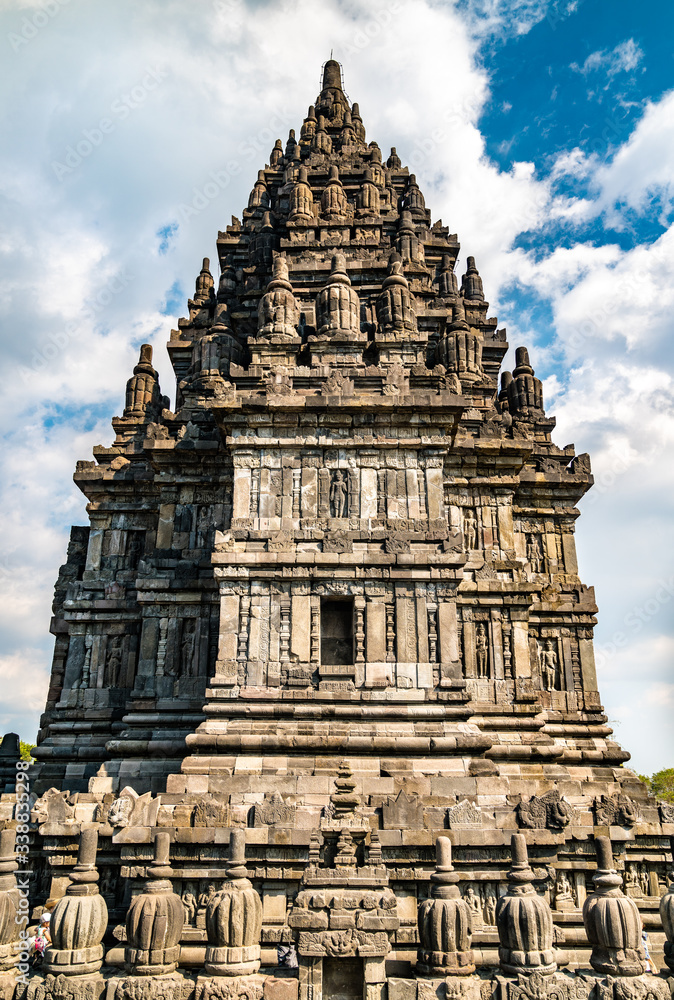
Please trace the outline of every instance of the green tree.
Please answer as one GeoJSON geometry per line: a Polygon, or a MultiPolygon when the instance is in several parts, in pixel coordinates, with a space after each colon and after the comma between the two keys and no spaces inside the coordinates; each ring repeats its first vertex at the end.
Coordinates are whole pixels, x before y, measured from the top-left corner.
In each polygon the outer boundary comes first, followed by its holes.
{"type": "Polygon", "coordinates": [[[669,802],[674,802],[674,767],[660,770],[651,776],[639,775],[640,779],[645,782],[650,792],[660,799],[669,802]]]}
{"type": "Polygon", "coordinates": [[[20,741],[20,751],[21,755],[20,759],[23,761],[28,761],[33,762],[32,750],[35,748],[36,744],[28,743],[24,741],[20,741]]]}

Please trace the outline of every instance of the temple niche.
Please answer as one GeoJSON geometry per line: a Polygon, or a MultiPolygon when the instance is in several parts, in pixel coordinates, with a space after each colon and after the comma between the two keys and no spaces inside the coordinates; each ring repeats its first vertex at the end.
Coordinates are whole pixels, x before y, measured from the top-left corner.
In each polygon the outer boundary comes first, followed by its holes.
{"type": "Polygon", "coordinates": [[[367,136],[360,108],[347,99],[338,62],[326,62],[320,90],[298,131],[274,142],[241,215],[216,234],[217,269],[204,257],[187,310],[167,344],[176,384],[163,396],[148,344],[133,368],[111,443],[78,464],[74,479],[88,500],[88,525],[74,528],[54,594],[54,664],[27,796],[16,782],[15,741],[5,738],[0,822],[1,1000],[247,1000],[428,1000],[430,996],[507,1000],[666,1000],[667,983],[646,968],[640,926],[649,933],[651,959],[674,970],[672,889],[666,887],[674,816],[630,771],[601,706],[593,655],[594,591],[581,582],[575,551],[577,504],[593,483],[589,458],[553,441],[554,423],[526,347],[517,346],[513,370],[503,370],[509,346],[485,296],[488,281],[442,221],[433,222],[420,186],[394,147],[387,158],[367,136]],[[29,859],[31,920],[54,902],[52,945],[26,987],[19,978],[17,854],[29,859]]]}

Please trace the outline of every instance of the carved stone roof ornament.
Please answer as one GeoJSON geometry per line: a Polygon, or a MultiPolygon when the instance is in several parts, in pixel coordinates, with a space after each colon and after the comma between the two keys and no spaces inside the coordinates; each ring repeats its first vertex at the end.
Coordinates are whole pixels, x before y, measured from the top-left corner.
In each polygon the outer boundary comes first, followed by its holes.
{"type": "Polygon", "coordinates": [[[148,869],[148,876],[143,893],[134,898],[127,913],[126,924],[127,946],[125,950],[125,966],[130,974],[143,976],[164,975],[175,971],[180,955],[180,941],[184,920],[183,901],[173,890],[171,879],[172,871],[169,860],[170,836],[168,832],[156,832],[153,863],[148,869]]]}
{"type": "Polygon", "coordinates": [[[590,961],[596,972],[607,976],[628,977],[640,976],[649,970],[642,944],[641,919],[636,902],[621,891],[623,880],[614,867],[611,840],[607,837],[594,837],[597,856],[597,870],[593,878],[595,892],[586,898],[583,908],[583,922],[592,950],[590,961]]]}
{"type": "Polygon", "coordinates": [[[500,943],[499,959],[502,970],[507,974],[516,975],[525,972],[538,972],[545,975],[553,974],[557,968],[553,948],[553,921],[549,903],[534,890],[533,883],[536,878],[529,864],[525,837],[521,834],[514,834],[511,839],[512,864],[508,874],[509,887],[507,893],[499,898],[496,909],[496,917],[500,943]]]}
{"type": "Polygon", "coordinates": [[[431,898],[419,904],[418,919],[420,946],[417,963],[418,973],[429,976],[454,975],[467,975],[475,971],[474,957],[470,947],[470,936],[472,932],[470,909],[461,896],[458,886],[459,877],[453,870],[451,858],[451,843],[448,837],[439,837],[436,842],[436,867],[431,876],[431,898]]]}

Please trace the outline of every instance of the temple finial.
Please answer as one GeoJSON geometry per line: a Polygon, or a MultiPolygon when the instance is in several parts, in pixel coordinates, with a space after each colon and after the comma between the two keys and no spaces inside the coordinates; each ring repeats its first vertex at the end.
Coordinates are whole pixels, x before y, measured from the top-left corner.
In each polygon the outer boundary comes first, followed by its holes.
{"type": "Polygon", "coordinates": [[[323,79],[322,90],[335,89],[342,91],[341,65],[337,61],[333,59],[331,54],[331,58],[325,64],[323,72],[323,79]]]}

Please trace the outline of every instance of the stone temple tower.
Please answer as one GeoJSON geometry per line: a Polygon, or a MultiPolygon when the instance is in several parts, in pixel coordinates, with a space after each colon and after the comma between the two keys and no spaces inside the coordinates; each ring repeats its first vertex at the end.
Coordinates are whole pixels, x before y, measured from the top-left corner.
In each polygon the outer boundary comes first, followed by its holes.
{"type": "MultiPolygon", "coordinates": [[[[362,995],[375,1000],[386,980],[439,968],[464,974],[499,962],[510,973],[527,949],[503,942],[511,879],[553,909],[555,946],[572,968],[588,968],[592,941],[585,938],[581,913],[595,872],[616,866],[658,953],[664,941],[658,914],[674,827],[674,811],[650,797],[613,739],[600,703],[593,659],[594,593],[579,580],[574,540],[578,501],[592,484],[589,457],[552,442],[553,425],[526,348],[518,347],[513,371],[499,371],[509,344],[490,311],[474,257],[457,269],[458,238],[432,219],[414,175],[367,137],[359,109],[345,95],[339,63],[328,61],[319,94],[298,132],[275,144],[242,212],[217,238],[218,279],[205,258],[187,312],[167,345],[176,376],[175,406],[160,390],[150,347],[144,346],[127,386],[124,413],[113,419],[114,441],[77,466],[75,480],[88,499],[89,526],[74,528],[54,600],[55,655],[32,781],[33,903],[62,897],[71,908],[97,849],[88,839],[76,867],[77,833],[97,829],[99,893],[107,906],[104,970],[149,977],[180,974],[199,991],[210,974],[248,977],[252,997],[280,952],[298,960],[301,1000],[362,995]],[[173,936],[160,947],[141,941],[141,920],[155,920],[161,902],[173,936]],[[462,927],[454,943],[430,943],[438,906],[462,927]],[[595,850],[594,836],[611,837],[616,860],[595,850]]],[[[539,965],[551,976],[553,923],[539,965]]],[[[71,960],[65,940],[49,968],[71,960]]]]}

